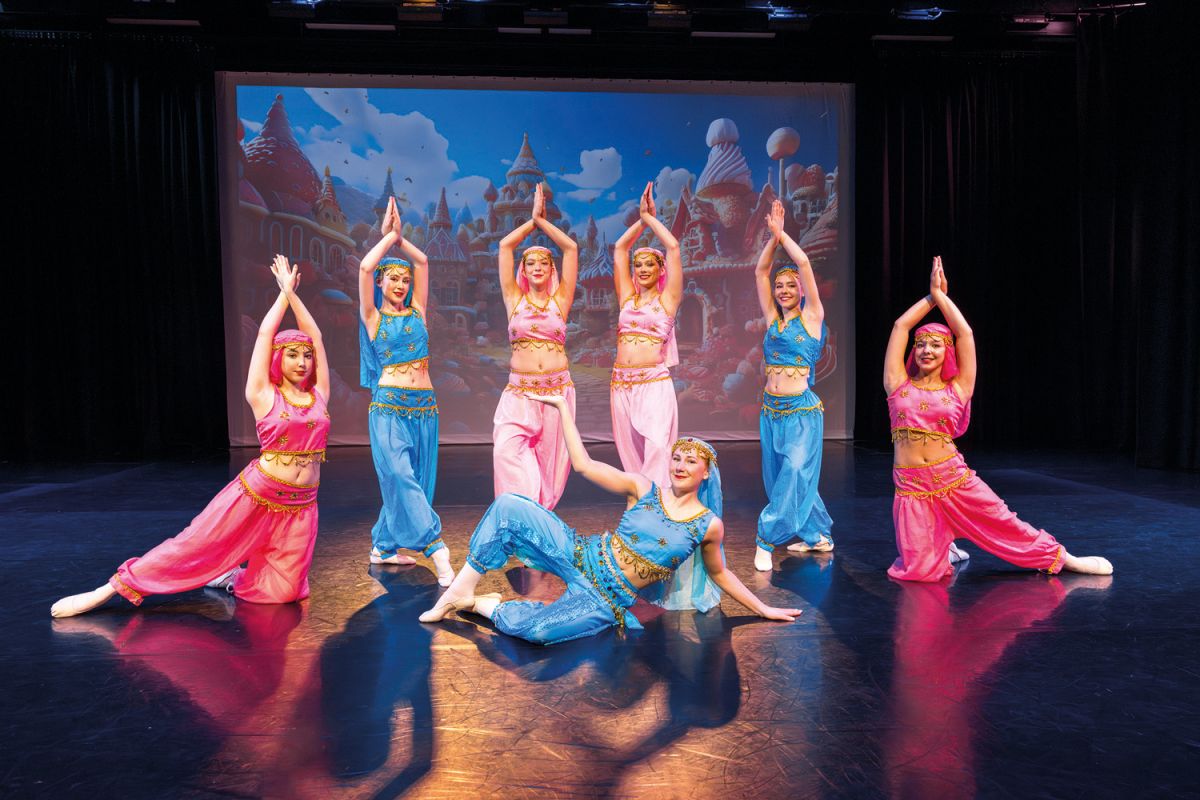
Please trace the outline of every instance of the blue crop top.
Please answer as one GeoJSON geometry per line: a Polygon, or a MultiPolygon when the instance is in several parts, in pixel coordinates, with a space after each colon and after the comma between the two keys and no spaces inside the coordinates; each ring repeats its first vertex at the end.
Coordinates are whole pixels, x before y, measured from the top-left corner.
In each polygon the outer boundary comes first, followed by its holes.
{"type": "Polygon", "coordinates": [[[670,577],[673,570],[693,553],[705,536],[713,514],[707,509],[686,519],[678,520],[669,517],[663,504],[659,487],[652,483],[650,490],[622,515],[616,530],[611,537],[614,554],[627,556],[619,560],[632,563],[635,572],[640,578],[661,581],[670,577]]]}
{"type": "Polygon", "coordinates": [[[813,338],[805,328],[802,318],[798,315],[785,323],[780,317],[769,325],[763,340],[763,352],[766,365],[766,374],[786,374],[792,377],[807,377],[811,383],[815,382],[815,369],[827,337],[827,328],[822,321],[819,339],[813,338]]]}

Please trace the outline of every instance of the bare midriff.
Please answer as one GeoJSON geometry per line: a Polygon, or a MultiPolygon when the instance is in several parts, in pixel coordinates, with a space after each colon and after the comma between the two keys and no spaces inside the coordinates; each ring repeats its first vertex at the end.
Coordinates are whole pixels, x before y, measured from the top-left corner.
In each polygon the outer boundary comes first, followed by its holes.
{"type": "Polygon", "coordinates": [[[309,456],[295,455],[285,458],[291,463],[285,464],[278,459],[269,460],[265,457],[259,457],[259,468],[268,475],[279,480],[284,483],[307,487],[313,486],[319,483],[321,461],[324,456],[324,450],[319,453],[309,456]]]}
{"type": "Polygon", "coordinates": [[[808,373],[808,367],[775,367],[767,366],[766,371],[765,391],[770,394],[781,395],[796,395],[803,394],[809,388],[808,373]]]}
{"type": "Polygon", "coordinates": [[[615,364],[625,367],[635,368],[654,367],[664,362],[662,353],[663,341],[637,333],[637,340],[632,336],[624,333],[618,337],[617,351],[615,364]]]}
{"type": "Polygon", "coordinates": [[[894,464],[899,467],[918,467],[938,463],[946,460],[958,452],[955,444],[952,439],[929,436],[923,437],[919,433],[910,438],[910,434],[893,431],[894,449],[894,464]]]}
{"type": "Polygon", "coordinates": [[[551,373],[569,369],[569,361],[562,345],[552,342],[513,342],[510,369],[517,372],[526,373],[551,373]]]}
{"type": "Polygon", "coordinates": [[[385,366],[382,369],[378,383],[382,387],[392,387],[406,389],[433,389],[429,375],[428,358],[416,361],[385,366]]]}

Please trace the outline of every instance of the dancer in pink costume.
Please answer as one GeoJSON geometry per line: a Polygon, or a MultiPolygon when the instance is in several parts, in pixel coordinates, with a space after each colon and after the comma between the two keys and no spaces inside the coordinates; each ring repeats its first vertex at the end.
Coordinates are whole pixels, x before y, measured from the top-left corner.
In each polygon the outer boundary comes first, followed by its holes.
{"type": "Polygon", "coordinates": [[[679,363],[674,324],[683,289],[682,267],[678,241],[656,216],[652,182],[647,184],[640,201],[640,218],[617,241],[614,250],[614,279],[617,297],[621,299],[616,360],[613,367],[610,390],[614,440],[624,471],[643,475],[664,486],[669,478],[670,448],[678,437],[678,407],[674,386],[668,368],[679,363]],[[632,273],[630,267],[630,248],[648,226],[666,251],[646,246],[632,252],[632,273]]]}
{"type": "Polygon", "coordinates": [[[317,491],[330,423],[326,405],[331,379],[319,328],[296,293],[300,272],[279,254],[271,267],[281,292],[261,323],[251,358],[245,396],[254,414],[262,452],[208,504],[184,531],[141,556],[124,562],[106,584],[92,591],[63,598],[51,606],[52,617],[68,617],[90,611],[118,594],[138,606],[149,595],[182,592],[208,585],[224,587],[240,599],[258,603],[287,603],[309,596],[308,573],[318,528],[317,491]],[[290,304],[301,330],[277,331],[290,304]]]}
{"type": "Polygon", "coordinates": [[[531,218],[502,239],[499,245],[498,267],[500,286],[509,320],[509,336],[512,349],[509,380],[495,411],[493,437],[494,495],[512,492],[532,499],[552,510],[561,497],[571,467],[557,411],[528,398],[527,394],[561,395],[574,412],[575,392],[565,348],[567,318],[574,298],[578,268],[578,247],[575,241],[545,218],[545,200],[540,183],[536,188],[531,218]],[[516,247],[528,237],[535,227],[544,232],[562,252],[561,280],[549,249],[537,246],[525,249],[514,277],[514,255],[516,247]]]}
{"type": "Polygon", "coordinates": [[[964,537],[1010,563],[1054,574],[1062,570],[1102,575],[1111,574],[1113,565],[1102,557],[1074,557],[1047,532],[1036,529],[1019,519],[968,466],[953,441],[967,430],[976,375],[976,355],[972,329],[950,297],[940,256],[934,258],[929,293],[896,320],[887,346],[884,373],[894,447],[894,482],[896,487],[893,514],[899,556],[887,572],[896,579],[933,582],[952,574],[949,552],[955,538],[964,537]],[[951,325],[928,324],[916,329],[913,346],[905,360],[904,353],[910,330],[936,306],[951,325]]]}

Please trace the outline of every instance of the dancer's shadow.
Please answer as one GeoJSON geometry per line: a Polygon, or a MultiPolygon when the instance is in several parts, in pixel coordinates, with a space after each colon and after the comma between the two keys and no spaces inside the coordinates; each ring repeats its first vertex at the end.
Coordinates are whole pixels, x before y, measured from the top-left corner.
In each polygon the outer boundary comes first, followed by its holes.
{"type": "MultiPolygon", "coordinates": [[[[677,742],[695,728],[720,728],[735,719],[741,704],[741,679],[732,645],[732,631],[744,624],[762,622],[754,616],[726,617],[719,609],[708,612],[665,612],[655,607],[638,608],[645,630],[622,637],[613,628],[593,636],[549,646],[534,645],[498,632],[479,617],[450,621],[444,627],[475,644],[485,659],[528,682],[539,683],[554,681],[588,665],[595,676],[578,700],[604,712],[631,710],[657,686],[666,683],[666,718],[649,733],[629,743],[615,746],[616,752],[599,759],[580,759],[571,766],[577,771],[572,782],[593,787],[597,795],[608,796],[617,791],[628,768],[677,742]]],[[[509,582],[529,599],[553,600],[554,581],[533,570],[515,569],[508,572],[509,582]]],[[[582,713],[566,731],[583,747],[594,748],[602,744],[588,739],[592,720],[582,713]]]]}
{"type": "Polygon", "coordinates": [[[320,656],[321,714],[328,741],[328,767],[335,778],[350,779],[376,772],[388,762],[394,736],[392,726],[395,708],[408,706],[412,711],[411,752],[404,768],[375,793],[378,798],[398,797],[430,771],[434,749],[434,724],[430,685],[432,629],[417,622],[418,613],[432,605],[441,591],[428,570],[371,567],[369,573],[387,592],[356,612],[341,631],[325,640],[320,656]]]}

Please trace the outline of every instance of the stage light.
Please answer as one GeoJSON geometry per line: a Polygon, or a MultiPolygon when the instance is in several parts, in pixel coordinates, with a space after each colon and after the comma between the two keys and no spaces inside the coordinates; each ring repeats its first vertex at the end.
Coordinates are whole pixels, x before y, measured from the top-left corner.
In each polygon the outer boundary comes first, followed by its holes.
{"type": "Polygon", "coordinates": [[[907,4],[899,6],[893,10],[894,16],[898,19],[908,21],[931,21],[939,19],[943,14],[944,10],[937,6],[924,6],[907,4]]]}
{"type": "Polygon", "coordinates": [[[776,37],[775,32],[745,31],[692,31],[690,35],[694,38],[716,38],[739,39],[771,39],[776,37]]]}
{"type": "Polygon", "coordinates": [[[310,30],[327,31],[358,32],[395,32],[395,26],[390,24],[376,23],[344,23],[322,22],[305,22],[305,28],[310,30]]]}
{"type": "Polygon", "coordinates": [[[110,24],[116,25],[166,27],[201,27],[200,21],[195,19],[156,18],[144,17],[107,17],[105,21],[110,24]]]}

